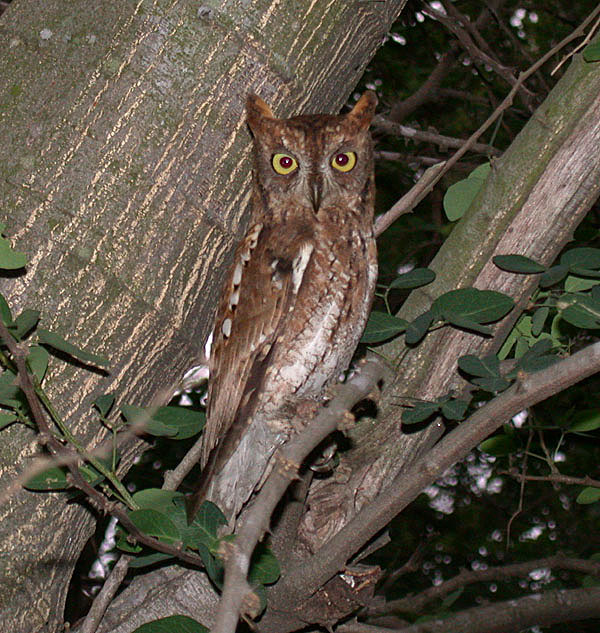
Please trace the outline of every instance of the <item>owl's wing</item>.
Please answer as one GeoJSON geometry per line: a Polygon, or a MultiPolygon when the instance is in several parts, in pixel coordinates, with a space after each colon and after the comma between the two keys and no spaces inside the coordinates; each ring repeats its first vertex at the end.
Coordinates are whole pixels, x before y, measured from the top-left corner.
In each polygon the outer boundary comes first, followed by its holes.
{"type": "MultiPolygon", "coordinates": [[[[244,429],[228,434],[242,407],[250,411],[253,397],[260,389],[269,354],[277,344],[277,339],[293,309],[296,297],[313,250],[311,240],[290,239],[289,235],[273,235],[275,229],[259,224],[252,226],[237,250],[221,299],[216,318],[211,356],[207,423],[205,427],[201,465],[205,466],[212,450],[226,439],[229,446],[223,446],[226,453],[232,452],[244,429]],[[268,244],[276,246],[275,251],[268,244]]],[[[218,457],[224,461],[228,458],[227,454],[218,457]]],[[[238,422],[244,426],[244,419],[238,422]]]]}

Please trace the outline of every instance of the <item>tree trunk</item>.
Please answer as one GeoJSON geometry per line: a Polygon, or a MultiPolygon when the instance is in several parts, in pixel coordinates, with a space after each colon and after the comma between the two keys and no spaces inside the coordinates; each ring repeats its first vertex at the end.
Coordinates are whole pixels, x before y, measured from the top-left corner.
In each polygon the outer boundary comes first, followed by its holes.
{"type": "MultiPolygon", "coordinates": [[[[49,394],[71,429],[85,445],[93,448],[105,433],[91,411],[91,403],[101,393],[116,392],[119,401],[143,405],[166,402],[184,371],[198,361],[211,323],[215,296],[227,258],[242,231],[249,192],[249,137],[244,123],[243,104],[247,92],[258,92],[279,114],[338,111],[405,2],[348,2],[251,3],[235,0],[203,6],[189,0],[123,2],[15,0],[0,20],[0,63],[2,67],[0,147],[0,217],[14,246],[29,255],[26,270],[1,280],[0,288],[16,314],[25,307],[42,309],[43,325],[79,345],[111,358],[110,375],[55,361],[47,379],[49,394]]],[[[21,492],[0,509],[2,618],[15,633],[59,628],[73,566],[94,526],[90,512],[58,495],[21,492]]],[[[27,468],[27,460],[37,452],[35,434],[20,425],[4,430],[0,472],[5,483],[27,468]]],[[[137,442],[122,455],[123,471],[143,446],[137,442]]]]}

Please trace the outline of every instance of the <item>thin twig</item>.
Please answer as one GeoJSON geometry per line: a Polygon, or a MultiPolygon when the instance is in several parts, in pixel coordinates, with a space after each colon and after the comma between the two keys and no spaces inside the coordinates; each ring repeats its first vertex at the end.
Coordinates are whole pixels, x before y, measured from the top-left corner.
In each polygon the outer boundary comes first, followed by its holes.
{"type": "Polygon", "coordinates": [[[445,162],[440,162],[427,169],[416,184],[399,200],[394,205],[391,209],[381,216],[376,219],[374,226],[374,231],[376,238],[380,235],[401,215],[410,211],[422,200],[429,194],[435,184],[438,180],[439,173],[444,170],[445,162]]]}
{"type": "MultiPolygon", "coordinates": [[[[440,170],[435,180],[430,185],[430,189],[471,149],[477,140],[502,114],[506,110],[512,106],[515,95],[521,85],[559,51],[572,41],[582,35],[587,27],[600,13],[600,5],[571,33],[544,55],[534,64],[519,75],[518,79],[508,94],[500,104],[486,120],[445,163],[444,168],[440,170]]],[[[388,211],[383,215],[387,227],[398,217],[410,211],[413,207],[408,208],[399,201],[388,211]]]]}
{"type": "MultiPolygon", "coordinates": [[[[381,115],[377,115],[373,121],[373,128],[392,135],[405,137],[415,141],[430,143],[437,145],[443,148],[459,148],[463,147],[466,141],[462,139],[443,135],[429,131],[425,131],[398,123],[386,118],[381,115]]],[[[489,145],[480,143],[473,143],[468,150],[488,155],[498,156],[501,152],[497,149],[489,145]]]]}
{"type": "Polygon", "coordinates": [[[90,485],[82,475],[77,465],[82,459],[70,445],[62,443],[51,430],[40,400],[37,394],[26,364],[26,344],[16,342],[3,322],[0,319],[0,337],[10,352],[17,369],[17,377],[19,385],[25,396],[33,418],[39,430],[39,442],[48,448],[53,457],[64,463],[69,471],[70,483],[85,494],[97,509],[115,516],[135,540],[157,550],[171,555],[196,566],[203,567],[202,559],[198,556],[162,542],[139,531],[124,509],[115,503],[110,501],[100,492],[90,485]]]}
{"type": "Polygon", "coordinates": [[[131,557],[127,555],[122,555],[115,564],[112,570],[92,604],[78,633],[95,633],[103,617],[106,610],[112,601],[127,574],[131,557]]]}
{"type": "Polygon", "coordinates": [[[600,488],[600,480],[594,479],[588,476],[582,477],[577,477],[560,474],[561,473],[542,476],[534,475],[527,475],[519,472],[513,469],[514,470],[502,471],[497,472],[500,475],[508,475],[520,481],[539,481],[553,483],[560,483],[570,485],[577,485],[591,487],[600,488]]]}

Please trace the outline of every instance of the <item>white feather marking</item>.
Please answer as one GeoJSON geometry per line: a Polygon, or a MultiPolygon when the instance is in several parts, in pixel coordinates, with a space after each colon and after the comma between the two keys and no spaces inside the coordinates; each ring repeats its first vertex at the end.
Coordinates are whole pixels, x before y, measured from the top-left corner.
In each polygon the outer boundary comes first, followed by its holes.
{"type": "Polygon", "coordinates": [[[210,358],[211,351],[213,339],[214,331],[211,331],[211,332],[207,339],[205,343],[204,352],[207,361],[207,363],[210,358]]]}
{"type": "Polygon", "coordinates": [[[223,321],[222,326],[222,332],[226,339],[230,336],[232,327],[232,322],[230,318],[227,318],[223,321]]]}
{"type": "Polygon", "coordinates": [[[230,310],[237,306],[239,302],[240,292],[239,287],[230,294],[229,303],[229,308],[230,310]]]}
{"type": "Polygon", "coordinates": [[[256,247],[259,235],[263,227],[263,223],[256,224],[248,235],[249,246],[250,250],[254,249],[256,247]]]}
{"type": "Polygon", "coordinates": [[[314,248],[312,244],[308,243],[304,243],[300,248],[299,255],[293,260],[293,269],[292,280],[294,293],[297,293],[302,281],[305,271],[314,248]]]}
{"type": "Polygon", "coordinates": [[[234,270],[232,282],[234,287],[238,286],[241,282],[242,276],[242,264],[238,263],[235,268],[234,270]]]}

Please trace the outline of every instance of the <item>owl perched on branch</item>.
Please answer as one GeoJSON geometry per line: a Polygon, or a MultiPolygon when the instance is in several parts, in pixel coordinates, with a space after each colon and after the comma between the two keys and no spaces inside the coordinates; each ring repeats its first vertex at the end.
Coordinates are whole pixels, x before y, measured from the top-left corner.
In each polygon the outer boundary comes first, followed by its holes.
{"type": "Polygon", "coordinates": [[[204,499],[215,502],[232,524],[263,478],[274,452],[294,431],[294,422],[313,409],[328,385],[336,381],[349,364],[364,327],[372,301],[377,275],[376,245],[373,233],[374,181],[371,137],[368,130],[377,102],[375,94],[367,90],[349,113],[341,115],[306,115],[277,120],[267,104],[256,95],[249,95],[246,106],[247,120],[254,139],[254,161],[250,224],[246,235],[238,247],[224,285],[216,314],[211,357],[207,417],[201,459],[203,470],[201,486],[187,506],[191,517],[204,499]]]}

